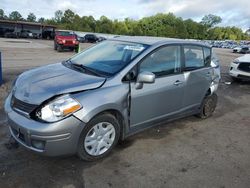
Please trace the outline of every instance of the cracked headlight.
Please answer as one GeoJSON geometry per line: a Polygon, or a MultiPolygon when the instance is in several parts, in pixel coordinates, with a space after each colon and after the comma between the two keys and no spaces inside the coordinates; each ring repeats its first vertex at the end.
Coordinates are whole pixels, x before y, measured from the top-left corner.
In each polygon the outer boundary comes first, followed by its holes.
{"type": "Polygon", "coordinates": [[[64,95],[64,96],[59,97],[54,100],[50,102],[46,105],[42,107],[40,111],[38,111],[37,115],[40,119],[45,121],[48,122],[55,122],[60,120],[72,114],[77,111],[82,107],[80,103],[68,95],[64,95]]]}

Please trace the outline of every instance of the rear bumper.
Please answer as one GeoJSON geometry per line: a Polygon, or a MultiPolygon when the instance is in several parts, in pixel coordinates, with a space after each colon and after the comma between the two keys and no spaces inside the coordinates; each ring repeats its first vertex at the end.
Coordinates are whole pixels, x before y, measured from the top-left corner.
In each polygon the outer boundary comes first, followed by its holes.
{"type": "Polygon", "coordinates": [[[77,150],[78,141],[82,130],[85,124],[73,116],[67,118],[58,122],[52,123],[44,123],[33,120],[18,113],[12,110],[10,106],[10,97],[8,97],[5,104],[5,110],[7,114],[8,122],[9,129],[11,134],[16,141],[26,148],[37,153],[48,156],[57,156],[75,154],[77,150]]]}

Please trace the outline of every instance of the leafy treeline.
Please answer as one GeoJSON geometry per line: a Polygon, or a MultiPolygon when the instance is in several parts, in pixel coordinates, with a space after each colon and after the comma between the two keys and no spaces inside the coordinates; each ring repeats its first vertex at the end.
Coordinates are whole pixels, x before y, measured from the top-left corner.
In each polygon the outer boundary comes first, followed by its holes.
{"type": "Polygon", "coordinates": [[[30,13],[26,19],[23,18],[21,14],[17,11],[10,12],[9,17],[5,15],[3,10],[0,8],[0,19],[16,20],[20,20],[33,22],[37,22],[55,25],[59,28],[64,29],[69,29],[78,31],[91,32],[105,33],[109,34],[128,35],[139,35],[156,36],[178,38],[202,39],[223,40],[227,39],[230,40],[242,40],[249,39],[249,36],[245,33],[239,28],[235,27],[221,27],[215,26],[223,20],[218,16],[209,14],[203,17],[201,22],[196,22],[191,19],[184,20],[180,17],[176,16],[172,13],[165,14],[161,13],[149,17],[145,17],[139,20],[135,20],[128,18],[121,21],[116,19],[112,20],[102,15],[97,21],[93,16],[80,16],[69,9],[65,11],[57,10],[53,18],[49,19],[40,18],[36,19],[35,13],[30,13]]]}

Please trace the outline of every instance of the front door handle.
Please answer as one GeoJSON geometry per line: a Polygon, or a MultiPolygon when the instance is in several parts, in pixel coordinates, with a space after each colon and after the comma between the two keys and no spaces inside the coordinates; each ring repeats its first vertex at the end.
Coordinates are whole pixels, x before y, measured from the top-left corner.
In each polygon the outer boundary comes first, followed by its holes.
{"type": "Polygon", "coordinates": [[[178,80],[173,84],[177,86],[179,85],[184,83],[178,80]]]}

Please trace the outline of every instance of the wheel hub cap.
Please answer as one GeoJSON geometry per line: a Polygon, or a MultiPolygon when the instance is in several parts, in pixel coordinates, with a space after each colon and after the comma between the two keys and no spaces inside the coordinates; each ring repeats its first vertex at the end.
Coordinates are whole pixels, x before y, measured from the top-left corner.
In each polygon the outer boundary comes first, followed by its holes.
{"type": "Polygon", "coordinates": [[[115,137],[115,129],[113,125],[111,123],[107,122],[102,122],[95,125],[90,129],[85,138],[84,142],[84,146],[85,150],[89,155],[96,156],[100,155],[106,152],[112,145],[114,141],[115,137]]]}

